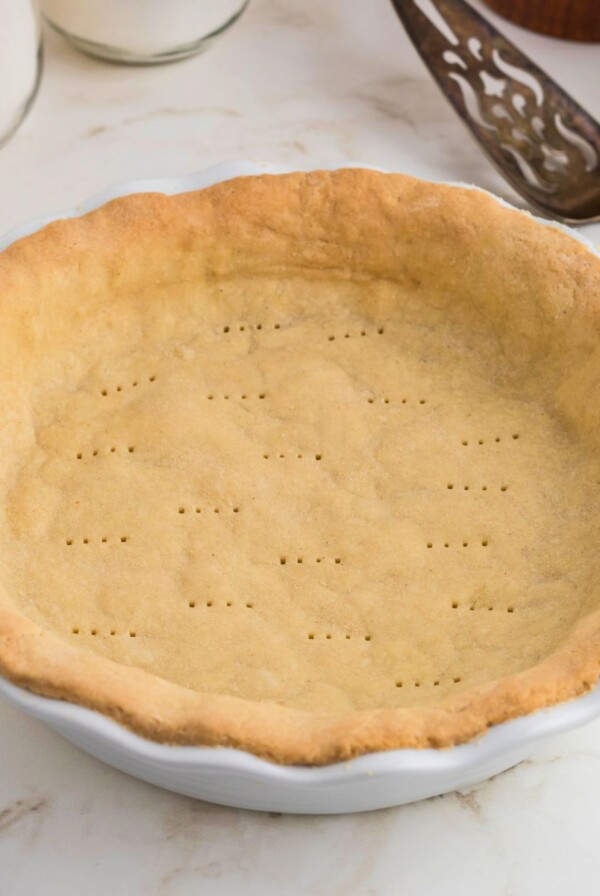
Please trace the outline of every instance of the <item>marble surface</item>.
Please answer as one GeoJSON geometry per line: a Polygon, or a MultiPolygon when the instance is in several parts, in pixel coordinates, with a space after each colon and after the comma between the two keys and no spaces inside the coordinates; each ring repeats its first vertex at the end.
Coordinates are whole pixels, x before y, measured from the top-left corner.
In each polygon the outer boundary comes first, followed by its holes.
{"type": "MultiPolygon", "coordinates": [[[[188,894],[264,896],[431,896],[527,896],[595,893],[600,861],[597,829],[600,823],[600,721],[547,743],[527,762],[471,790],[398,809],[352,817],[304,818],[262,815],[210,806],[152,788],[89,759],[38,723],[0,704],[0,896],[107,896],[184,896],[188,894]]],[[[474,182],[514,201],[514,196],[478,150],[425,71],[386,0],[254,0],[235,28],[203,56],[162,68],[127,69],[86,58],[49,33],[44,78],[34,109],[16,136],[0,152],[0,231],[73,204],[110,184],[134,178],[187,173],[227,159],[244,158],[302,166],[361,161],[426,177],[474,182]]],[[[598,117],[600,111],[599,46],[571,45],[532,35],[503,23],[503,28],[598,117]]],[[[588,236],[600,243],[600,226],[584,228],[588,236]]]]}

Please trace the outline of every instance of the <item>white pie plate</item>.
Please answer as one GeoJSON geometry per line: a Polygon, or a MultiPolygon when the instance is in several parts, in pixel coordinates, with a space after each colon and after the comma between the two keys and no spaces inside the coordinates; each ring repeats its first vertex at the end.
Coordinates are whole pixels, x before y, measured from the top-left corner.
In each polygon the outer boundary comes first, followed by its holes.
{"type": "MultiPolygon", "coordinates": [[[[237,749],[170,746],[148,741],[98,713],[67,702],[39,696],[0,678],[0,694],[25,712],[40,719],[87,753],[129,774],[162,787],[219,804],[249,809],[295,813],[349,813],[398,805],[467,787],[509,768],[530,755],[539,740],[581,725],[600,715],[600,684],[584,696],[495,727],[475,741],[449,749],[399,750],[375,753],[347,762],[315,768],[276,765],[237,749]]],[[[243,162],[221,164],[198,174],[183,177],[135,181],[104,191],[70,211],[17,227],[0,240],[0,252],[16,239],[33,232],[54,219],[82,215],[115,197],[136,192],[156,191],[170,194],[198,189],[241,175],[285,172],[283,167],[243,162]]],[[[594,252],[593,247],[577,233],[568,231],[594,252]]]]}

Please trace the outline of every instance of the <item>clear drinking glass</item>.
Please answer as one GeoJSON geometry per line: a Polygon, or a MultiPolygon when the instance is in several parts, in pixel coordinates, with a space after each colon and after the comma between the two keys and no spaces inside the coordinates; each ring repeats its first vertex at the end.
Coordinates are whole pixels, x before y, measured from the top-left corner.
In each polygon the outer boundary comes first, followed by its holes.
{"type": "Polygon", "coordinates": [[[152,64],[173,61],[202,51],[219,35],[223,33],[241,14],[249,0],[41,0],[44,17],[56,30],[81,50],[91,55],[117,62],[132,64],[152,64]]]}
{"type": "Polygon", "coordinates": [[[42,67],[42,40],[39,15],[37,5],[33,0],[0,0],[0,147],[12,135],[26,115],[33,102],[40,82],[42,67]]]}

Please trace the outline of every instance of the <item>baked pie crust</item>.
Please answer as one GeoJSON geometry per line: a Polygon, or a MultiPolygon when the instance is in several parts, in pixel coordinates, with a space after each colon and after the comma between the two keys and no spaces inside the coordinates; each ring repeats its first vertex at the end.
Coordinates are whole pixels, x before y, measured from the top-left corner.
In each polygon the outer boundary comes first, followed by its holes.
{"type": "Polygon", "coordinates": [[[600,672],[600,574],[596,555],[600,532],[600,260],[575,239],[479,192],[362,170],[241,178],[174,198],[151,193],[118,199],[81,218],[53,223],[0,254],[0,671],[19,686],[99,710],[148,738],[169,743],[233,746],[284,763],[322,764],[396,747],[445,747],[470,740],[490,726],[589,691],[600,672]]]}

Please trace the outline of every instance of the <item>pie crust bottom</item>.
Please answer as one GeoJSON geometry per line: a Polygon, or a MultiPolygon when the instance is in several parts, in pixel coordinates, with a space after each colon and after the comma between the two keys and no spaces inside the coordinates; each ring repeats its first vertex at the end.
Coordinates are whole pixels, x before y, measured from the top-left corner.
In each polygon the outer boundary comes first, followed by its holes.
{"type": "Polygon", "coordinates": [[[0,670],[18,684],[100,710],[150,738],[175,743],[237,746],[279,762],[320,764],[380,749],[450,745],[467,741],[495,723],[582,693],[596,682],[600,658],[600,591],[596,557],[600,521],[597,393],[600,262],[585,247],[478,192],[362,170],[242,179],[178,197],[139,195],[115,201],[82,218],[50,225],[0,255],[0,412],[5,425],[0,436],[0,670]]]}

